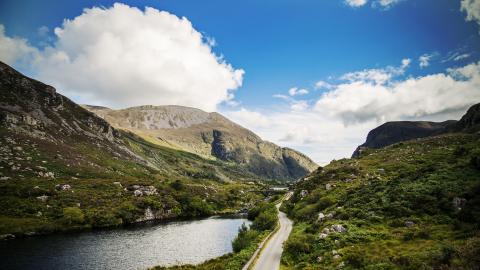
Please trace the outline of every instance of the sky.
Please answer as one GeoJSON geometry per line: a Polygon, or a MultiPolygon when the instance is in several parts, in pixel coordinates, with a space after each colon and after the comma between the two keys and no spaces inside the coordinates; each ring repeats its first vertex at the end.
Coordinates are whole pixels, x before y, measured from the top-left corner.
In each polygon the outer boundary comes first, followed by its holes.
{"type": "Polygon", "coordinates": [[[11,65],[27,75],[52,85],[61,93],[79,103],[121,108],[148,104],[157,105],[174,104],[195,107],[208,111],[217,111],[274,143],[300,150],[322,165],[334,159],[349,157],[358,145],[364,142],[368,131],[387,121],[406,120],[443,121],[449,119],[459,119],[468,107],[480,101],[480,0],[267,0],[261,1],[189,0],[111,1],[1,0],[0,5],[0,60],[11,65]]]}

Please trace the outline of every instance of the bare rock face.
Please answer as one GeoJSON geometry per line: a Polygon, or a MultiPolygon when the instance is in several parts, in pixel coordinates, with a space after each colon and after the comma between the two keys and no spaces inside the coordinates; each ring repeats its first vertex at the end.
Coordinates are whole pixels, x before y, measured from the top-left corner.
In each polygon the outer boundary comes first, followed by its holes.
{"type": "Polygon", "coordinates": [[[217,113],[209,113],[198,109],[180,106],[145,106],[135,107],[119,110],[114,110],[103,107],[84,105],[83,106],[103,118],[116,128],[127,130],[158,144],[187,151],[208,158],[213,158],[224,161],[237,163],[258,176],[269,178],[290,180],[300,178],[315,170],[318,166],[306,156],[292,149],[280,147],[272,143],[263,140],[255,134],[217,113]]]}
{"type": "Polygon", "coordinates": [[[82,108],[67,98],[57,93],[55,89],[50,86],[29,78],[19,73],[4,63],[0,62],[0,125],[8,128],[50,138],[52,140],[57,140],[59,136],[76,136],[81,135],[100,140],[114,141],[118,135],[117,131],[103,119],[82,108]]]}

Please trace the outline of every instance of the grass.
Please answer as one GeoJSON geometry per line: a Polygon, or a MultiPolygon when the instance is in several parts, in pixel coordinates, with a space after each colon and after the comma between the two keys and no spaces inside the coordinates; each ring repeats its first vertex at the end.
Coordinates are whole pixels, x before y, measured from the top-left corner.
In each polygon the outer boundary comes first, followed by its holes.
{"type": "Polygon", "coordinates": [[[286,203],[282,208],[296,222],[282,258],[282,263],[285,269],[387,269],[477,269],[480,252],[480,235],[478,231],[480,222],[480,167],[477,161],[480,154],[480,139],[478,135],[453,134],[400,143],[383,149],[367,150],[360,158],[338,160],[313,173],[309,178],[298,183],[291,201],[286,203]],[[319,237],[325,228],[329,228],[338,223],[348,230],[344,233],[331,233],[325,238],[319,237]],[[332,214],[332,217],[318,220],[318,213],[332,214]],[[454,199],[461,205],[453,205],[454,199]],[[302,191],[308,195],[301,196],[302,191]]]}
{"type": "Polygon", "coordinates": [[[2,147],[0,151],[0,177],[7,178],[0,181],[0,235],[9,234],[20,236],[33,232],[37,234],[102,227],[117,226],[133,222],[144,215],[145,209],[150,208],[164,219],[199,217],[217,214],[231,214],[243,208],[249,208],[256,202],[265,198],[261,192],[262,185],[246,183],[258,179],[227,165],[204,159],[196,155],[149,143],[131,134],[126,134],[122,137],[129,149],[143,159],[135,158],[108,142],[93,142],[84,138],[74,139],[67,137],[62,142],[33,137],[29,134],[22,133],[0,128],[0,140],[2,147]],[[155,195],[137,197],[128,188],[134,185],[153,186],[159,192],[155,195]],[[39,172],[52,172],[56,177],[40,177],[39,172]],[[56,185],[70,184],[71,190],[59,190],[56,185]],[[39,196],[49,196],[45,202],[38,200],[39,196]],[[19,166],[18,170],[12,170],[12,166],[19,166]]]}

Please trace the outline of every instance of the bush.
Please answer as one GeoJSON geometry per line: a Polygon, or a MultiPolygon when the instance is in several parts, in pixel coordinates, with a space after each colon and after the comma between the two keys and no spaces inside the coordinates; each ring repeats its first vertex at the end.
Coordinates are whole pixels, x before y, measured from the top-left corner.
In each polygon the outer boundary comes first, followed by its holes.
{"type": "Polygon", "coordinates": [[[285,244],[285,248],[286,252],[292,255],[300,255],[301,253],[306,254],[311,252],[312,250],[312,243],[314,242],[314,238],[313,235],[307,234],[294,234],[289,237],[285,244]]]}
{"type": "Polygon", "coordinates": [[[260,213],[265,211],[269,208],[269,204],[265,202],[262,202],[260,203],[251,209],[249,210],[248,215],[248,219],[250,220],[254,220],[260,213]]]}
{"type": "Polygon", "coordinates": [[[249,230],[245,223],[240,227],[237,237],[233,240],[232,245],[234,252],[239,252],[244,249],[248,247],[255,241],[259,234],[259,232],[255,230],[249,230]]]}
{"type": "Polygon", "coordinates": [[[82,210],[77,207],[67,207],[63,209],[63,218],[66,224],[67,223],[69,225],[76,224],[80,224],[84,222],[84,215],[82,211],[82,210]]]}
{"type": "Polygon", "coordinates": [[[253,222],[251,227],[255,230],[261,231],[270,230],[274,228],[275,228],[277,221],[277,217],[276,212],[272,211],[268,211],[264,212],[261,212],[258,216],[253,222]]]}

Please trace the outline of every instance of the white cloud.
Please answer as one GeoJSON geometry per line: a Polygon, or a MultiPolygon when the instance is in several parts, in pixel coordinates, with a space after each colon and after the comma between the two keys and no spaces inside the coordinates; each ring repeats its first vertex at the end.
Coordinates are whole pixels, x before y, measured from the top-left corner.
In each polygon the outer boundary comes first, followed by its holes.
{"type": "Polygon", "coordinates": [[[459,61],[470,57],[470,54],[462,54],[460,55],[459,55],[453,58],[454,61],[459,61]]]}
{"type": "Polygon", "coordinates": [[[383,8],[387,9],[400,2],[404,0],[377,0],[374,4],[374,6],[379,6],[383,8]]]}
{"type": "Polygon", "coordinates": [[[375,84],[383,84],[389,81],[394,77],[404,74],[405,71],[408,67],[410,63],[410,59],[403,59],[400,67],[389,66],[379,69],[366,69],[361,71],[351,72],[347,73],[340,77],[341,80],[349,81],[350,82],[363,81],[375,84]]]}
{"type": "Polygon", "coordinates": [[[349,6],[354,7],[359,7],[364,5],[367,4],[368,1],[366,0],[345,0],[345,2],[344,3],[349,6]]]}
{"type": "MultiPolygon", "coordinates": [[[[65,20],[62,26],[54,29],[56,40],[53,45],[42,50],[39,58],[33,67],[32,73],[36,78],[53,85],[62,93],[82,103],[90,103],[115,107],[122,107],[149,104],[159,105],[172,104],[191,106],[210,111],[214,111],[221,102],[233,102],[233,91],[242,85],[244,70],[235,69],[222,58],[215,55],[210,48],[215,44],[214,39],[204,36],[194,28],[187,18],[180,18],[167,12],[149,8],[142,10],[118,3],[107,9],[96,7],[84,10],[83,14],[71,20],[65,20]]],[[[6,38],[2,31],[0,47],[3,51],[19,50],[12,45],[5,48],[4,44],[23,44],[26,50],[36,51],[23,40],[6,38]]],[[[11,63],[17,55],[7,52],[1,52],[1,59],[11,63]]],[[[20,56],[26,52],[19,51],[20,56]]]]}
{"type": "MultiPolygon", "coordinates": [[[[375,0],[374,2],[373,0],[371,6],[375,8],[379,7],[380,8],[386,10],[384,9],[388,9],[398,3],[404,0],[375,0]]],[[[368,0],[345,0],[344,3],[349,6],[352,7],[356,8],[359,7],[366,5],[368,2],[368,0]]]]}
{"type": "Polygon", "coordinates": [[[411,62],[411,59],[407,58],[403,59],[402,60],[402,66],[401,64],[402,69],[404,69],[408,68],[411,62]]]}
{"type": "Polygon", "coordinates": [[[16,64],[19,66],[23,66],[29,64],[37,58],[38,54],[38,49],[34,48],[29,45],[27,40],[21,38],[13,37],[13,38],[5,36],[5,30],[4,26],[0,23],[0,60],[10,65],[16,64]]]}
{"type": "Polygon", "coordinates": [[[339,117],[346,124],[351,124],[373,120],[381,122],[404,119],[430,119],[434,117],[440,120],[458,116],[471,104],[480,101],[480,63],[475,63],[462,68],[450,70],[446,73],[441,73],[415,78],[410,78],[403,81],[377,84],[364,80],[360,80],[338,85],[335,90],[325,93],[317,102],[315,106],[317,111],[339,117]]]}
{"type": "MultiPolygon", "coordinates": [[[[293,103],[289,103],[284,107],[266,111],[254,111],[243,108],[239,110],[223,112],[226,116],[259,134],[263,138],[270,140],[276,143],[297,149],[308,155],[320,164],[326,164],[332,159],[337,159],[350,156],[356,147],[364,142],[368,131],[387,121],[402,120],[419,120],[442,121],[449,119],[459,119],[472,104],[480,102],[480,63],[473,63],[457,69],[450,69],[445,72],[420,77],[395,80],[391,72],[399,74],[401,67],[407,66],[405,61],[400,67],[387,67],[382,69],[366,70],[350,74],[361,74],[390,73],[387,80],[372,80],[370,76],[359,76],[334,86],[331,90],[321,95],[313,107],[307,105],[296,110],[292,107],[293,103]]],[[[284,99],[292,101],[291,97],[283,95],[284,99]]]]}
{"type": "Polygon", "coordinates": [[[470,57],[471,55],[470,53],[452,52],[445,57],[445,59],[440,62],[444,63],[452,61],[458,61],[466,59],[470,57]]]}
{"type": "Polygon", "coordinates": [[[420,68],[424,68],[429,66],[430,64],[431,59],[434,57],[434,54],[424,54],[419,57],[419,64],[420,68]]]}
{"type": "Polygon", "coordinates": [[[44,37],[48,34],[49,30],[50,29],[46,26],[42,26],[37,29],[37,33],[40,37],[44,37]]]}
{"type": "Polygon", "coordinates": [[[463,11],[467,13],[466,21],[476,21],[479,25],[480,23],[480,0],[462,0],[461,3],[461,11],[463,11]]]}
{"type": "Polygon", "coordinates": [[[321,80],[315,83],[315,89],[330,89],[334,86],[329,83],[321,80]]]}
{"type": "Polygon", "coordinates": [[[305,95],[309,93],[309,91],[305,89],[300,89],[297,87],[293,87],[288,90],[288,92],[290,96],[305,95]]]}
{"type": "Polygon", "coordinates": [[[296,100],[291,103],[290,107],[292,111],[302,111],[306,110],[309,106],[307,101],[303,100],[296,100]]]}

